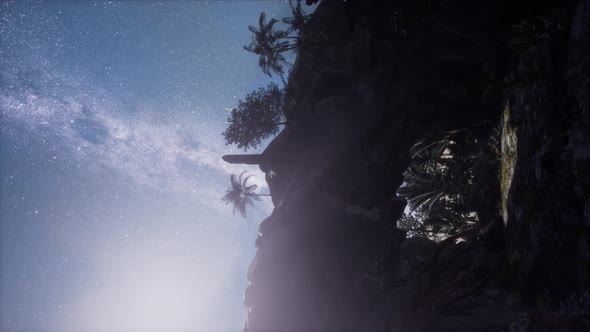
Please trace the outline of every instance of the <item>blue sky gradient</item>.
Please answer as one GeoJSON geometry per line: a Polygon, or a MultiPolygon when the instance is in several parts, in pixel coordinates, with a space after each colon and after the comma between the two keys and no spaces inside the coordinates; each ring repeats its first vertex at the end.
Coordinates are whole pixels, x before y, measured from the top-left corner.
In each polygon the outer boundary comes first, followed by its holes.
{"type": "Polygon", "coordinates": [[[149,1],[95,2],[83,1],[11,1],[0,3],[0,330],[77,331],[235,331],[241,329],[244,316],[242,301],[247,267],[253,255],[258,223],[272,211],[269,199],[248,210],[248,219],[232,215],[232,209],[220,200],[229,185],[229,174],[249,170],[262,193],[266,190],[263,174],[255,167],[225,165],[220,155],[241,152],[223,144],[222,134],[227,116],[225,109],[235,106],[247,93],[272,81],[258,68],[258,58],[242,49],[252,39],[247,24],[256,24],[261,10],[279,19],[291,13],[286,1],[153,2],[149,1]]]}

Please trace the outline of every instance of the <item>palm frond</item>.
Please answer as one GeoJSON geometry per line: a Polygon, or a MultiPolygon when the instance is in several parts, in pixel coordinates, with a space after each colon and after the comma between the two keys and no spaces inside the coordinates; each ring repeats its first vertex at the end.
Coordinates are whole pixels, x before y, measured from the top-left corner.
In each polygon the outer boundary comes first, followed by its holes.
{"type": "Polygon", "coordinates": [[[261,29],[262,31],[265,25],[264,21],[265,23],[266,16],[265,12],[261,12],[259,19],[259,25],[261,29]]]}
{"type": "Polygon", "coordinates": [[[298,21],[294,18],[296,17],[286,17],[282,19],[282,22],[288,24],[294,24],[298,21]]]}
{"type": "Polygon", "coordinates": [[[241,184],[237,179],[235,174],[232,174],[230,177],[231,184],[234,189],[240,186],[241,184]]]}
{"type": "Polygon", "coordinates": [[[279,20],[272,18],[266,26],[266,31],[271,31],[274,25],[275,24],[280,21],[277,21],[279,20]]]}
{"type": "Polygon", "coordinates": [[[248,29],[256,35],[260,34],[261,32],[261,30],[260,29],[255,27],[251,25],[250,26],[249,24],[248,29]]]}
{"type": "Polygon", "coordinates": [[[255,184],[248,186],[247,183],[251,176],[246,176],[244,179],[244,174],[248,171],[243,171],[238,177],[234,174],[230,175],[231,187],[222,198],[222,200],[226,205],[232,203],[233,205],[233,215],[237,211],[244,217],[246,217],[246,205],[254,206],[254,201],[261,201],[257,194],[253,192],[259,187],[255,184]]]}

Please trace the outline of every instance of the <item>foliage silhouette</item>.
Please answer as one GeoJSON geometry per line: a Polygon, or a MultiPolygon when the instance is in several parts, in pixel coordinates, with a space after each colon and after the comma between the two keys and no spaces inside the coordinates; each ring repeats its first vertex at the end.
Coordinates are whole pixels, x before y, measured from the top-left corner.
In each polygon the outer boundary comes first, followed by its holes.
{"type": "Polygon", "coordinates": [[[297,50],[300,45],[300,38],[291,34],[294,32],[301,31],[307,23],[309,19],[302,10],[300,1],[295,5],[290,1],[291,8],[294,16],[282,18],[282,22],[291,25],[285,30],[275,30],[274,27],[276,23],[281,21],[272,18],[267,24],[266,19],[266,15],[263,11],[260,15],[258,27],[250,26],[247,28],[254,34],[251,42],[248,46],[244,46],[245,50],[259,55],[259,65],[264,73],[271,77],[271,71],[277,74],[286,86],[286,82],[283,76],[285,64],[290,64],[283,55],[284,52],[297,50]]]}
{"type": "Polygon", "coordinates": [[[253,206],[255,201],[260,201],[260,196],[271,196],[268,194],[257,194],[253,192],[258,188],[255,184],[248,186],[247,181],[252,176],[242,177],[247,171],[243,171],[237,178],[235,174],[230,175],[231,187],[221,199],[227,204],[233,203],[233,213],[235,213],[237,209],[243,217],[246,217],[246,206],[249,205],[253,206]]]}
{"type": "Polygon", "coordinates": [[[244,100],[240,100],[237,107],[230,110],[231,114],[227,120],[228,126],[223,133],[226,145],[235,144],[245,151],[250,148],[255,148],[261,144],[261,140],[276,134],[279,130],[278,126],[286,124],[283,120],[284,94],[275,83],[271,83],[265,88],[260,88],[247,95],[244,100]]]}
{"type": "Polygon", "coordinates": [[[441,138],[435,139],[425,139],[415,144],[411,151],[412,161],[404,176],[405,185],[398,189],[398,195],[406,199],[408,203],[409,213],[403,216],[399,222],[400,227],[410,231],[414,235],[419,235],[429,237],[435,237],[440,234],[452,235],[459,232],[475,220],[468,206],[471,188],[474,179],[473,170],[473,164],[480,154],[480,141],[465,131],[460,131],[455,133],[450,133],[441,138]]]}

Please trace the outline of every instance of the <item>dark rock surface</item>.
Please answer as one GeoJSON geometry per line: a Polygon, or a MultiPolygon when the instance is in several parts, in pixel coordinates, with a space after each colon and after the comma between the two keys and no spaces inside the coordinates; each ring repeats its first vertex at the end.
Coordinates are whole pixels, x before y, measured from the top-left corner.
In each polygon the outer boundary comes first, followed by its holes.
{"type": "Polygon", "coordinates": [[[286,114],[290,125],[263,153],[268,160],[260,166],[265,171],[276,208],[260,225],[256,256],[249,270],[245,300],[248,316],[244,331],[506,331],[577,331],[588,326],[584,295],[590,284],[590,135],[589,96],[590,4],[589,0],[557,3],[526,2],[516,5],[508,1],[400,1],[322,0],[312,18],[313,30],[325,37],[324,46],[312,54],[300,52],[286,91],[290,101],[286,114]],[[506,228],[499,214],[499,189],[488,190],[494,171],[482,156],[471,205],[482,217],[483,227],[469,230],[468,241],[456,243],[460,236],[437,243],[424,239],[408,239],[395,225],[406,207],[395,196],[409,162],[409,151],[416,137],[466,127],[485,121],[499,122],[506,99],[504,77],[514,67],[507,41],[513,28],[522,19],[552,14],[556,8],[565,10],[568,26],[549,47],[550,60],[544,70],[548,84],[541,97],[528,95],[510,104],[511,120],[518,139],[516,167],[507,199],[508,217],[506,228]],[[583,303],[573,308],[565,303],[583,303]]]}
{"type": "Polygon", "coordinates": [[[584,87],[588,88],[590,44],[590,1],[581,1],[572,9],[572,30],[561,42],[555,41],[549,51],[550,64],[545,69],[551,76],[547,78],[542,95],[531,95],[511,108],[513,116],[512,126],[517,128],[517,161],[508,198],[507,254],[513,265],[517,267],[519,282],[527,302],[534,306],[544,301],[551,307],[556,308],[565,300],[588,289],[590,280],[590,216],[589,212],[590,186],[590,120],[587,100],[590,89],[580,90],[584,87]]]}

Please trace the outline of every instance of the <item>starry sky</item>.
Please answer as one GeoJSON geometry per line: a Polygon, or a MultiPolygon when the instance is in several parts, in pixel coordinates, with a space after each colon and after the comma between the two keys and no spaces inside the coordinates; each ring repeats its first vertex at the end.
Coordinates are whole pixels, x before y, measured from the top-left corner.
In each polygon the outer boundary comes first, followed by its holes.
{"type": "Polygon", "coordinates": [[[229,109],[248,93],[273,81],[260,70],[257,57],[241,48],[252,40],[247,25],[256,25],[261,11],[280,19],[291,12],[286,1],[123,1],[119,2],[63,1],[4,1],[0,5],[0,331],[239,331],[245,314],[242,304],[248,266],[254,254],[258,223],[270,213],[272,207],[269,199],[249,209],[247,219],[232,214],[232,208],[220,201],[229,185],[229,175],[247,169],[261,192],[267,191],[263,175],[257,168],[224,164],[220,156],[241,151],[224,145],[222,135],[229,109]]]}

